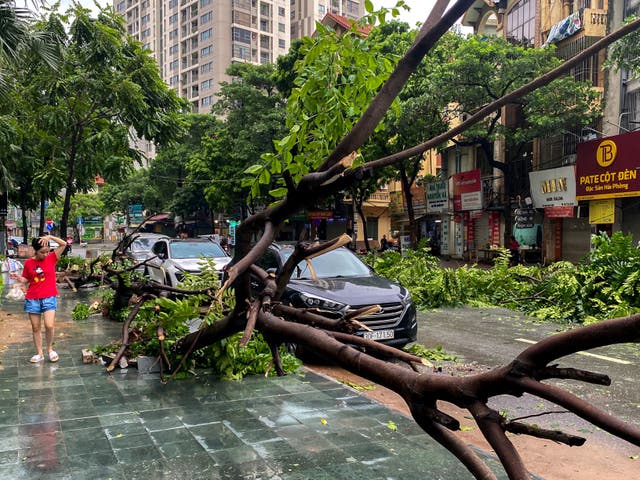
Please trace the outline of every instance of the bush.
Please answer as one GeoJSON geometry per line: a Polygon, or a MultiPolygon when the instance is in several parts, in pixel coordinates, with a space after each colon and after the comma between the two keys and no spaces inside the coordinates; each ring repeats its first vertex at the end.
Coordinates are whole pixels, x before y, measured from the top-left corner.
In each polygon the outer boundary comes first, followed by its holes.
{"type": "Polygon", "coordinates": [[[403,285],[408,289],[418,307],[424,309],[467,304],[477,306],[499,306],[521,311],[544,320],[575,323],[590,322],[627,315],[640,311],[640,250],[633,244],[632,237],[616,232],[610,239],[605,233],[593,238],[594,250],[577,266],[567,262],[557,262],[547,267],[518,265],[511,267],[509,263],[509,252],[505,249],[495,261],[494,267],[485,270],[472,266],[465,266],[455,269],[442,269],[438,259],[429,253],[429,249],[422,248],[406,252],[401,256],[398,252],[387,251],[380,255],[369,255],[364,258],[379,274],[403,285]]]}

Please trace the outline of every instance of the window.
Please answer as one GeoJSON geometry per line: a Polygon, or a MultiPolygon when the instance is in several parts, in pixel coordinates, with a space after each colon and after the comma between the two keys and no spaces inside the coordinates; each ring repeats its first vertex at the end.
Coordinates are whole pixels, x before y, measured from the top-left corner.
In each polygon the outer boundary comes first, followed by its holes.
{"type": "Polygon", "coordinates": [[[280,17],[284,17],[286,12],[284,7],[278,7],[278,14],[280,17]]]}
{"type": "Polygon", "coordinates": [[[261,52],[260,55],[260,63],[263,64],[270,63],[271,60],[269,52],[261,52]]]}
{"type": "Polygon", "coordinates": [[[207,106],[211,105],[212,101],[212,96],[206,96],[201,99],[201,106],[207,106]]]}
{"type": "Polygon", "coordinates": [[[141,25],[146,25],[150,20],[150,14],[147,14],[141,17],[141,25]]]}
{"type": "Polygon", "coordinates": [[[118,3],[117,7],[117,11],[120,12],[125,10],[125,1],[118,3]]]}
{"type": "Polygon", "coordinates": [[[175,70],[177,69],[179,64],[178,60],[175,60],[170,62],[169,67],[170,70],[175,70]]]}
{"type": "Polygon", "coordinates": [[[150,4],[149,1],[150,0],[144,0],[141,4],[141,8],[144,9],[148,8],[150,4]]]}
{"type": "MultiPolygon", "coordinates": [[[[354,15],[358,15],[359,13],[359,5],[358,3],[351,0],[347,0],[347,7],[346,9],[348,14],[354,15]]],[[[373,238],[377,238],[377,235],[376,237],[373,238]]]]}
{"type": "Polygon", "coordinates": [[[200,24],[204,24],[210,22],[212,18],[212,12],[208,12],[200,17],[200,24]]]}
{"type": "Polygon", "coordinates": [[[141,38],[144,39],[150,36],[150,29],[146,28],[141,34],[141,38]]]}
{"type": "Polygon", "coordinates": [[[260,20],[260,29],[261,31],[270,32],[270,22],[267,20],[260,20]]]}
{"type": "Polygon", "coordinates": [[[233,30],[233,40],[235,41],[244,43],[249,44],[251,43],[251,33],[247,30],[236,27],[234,27],[233,30]]]}
{"type": "Polygon", "coordinates": [[[507,13],[507,39],[520,45],[533,47],[534,43],[534,33],[535,27],[534,23],[535,13],[535,4],[533,0],[521,0],[507,13]]]}
{"type": "Polygon", "coordinates": [[[201,57],[205,57],[210,55],[212,52],[212,48],[211,46],[207,46],[207,47],[202,48],[200,52],[201,53],[201,57]]]}
{"type": "Polygon", "coordinates": [[[233,44],[233,52],[232,54],[233,58],[238,58],[244,60],[250,61],[251,57],[250,48],[247,46],[237,44],[233,44]]]}
{"type": "Polygon", "coordinates": [[[178,29],[174,29],[169,32],[169,40],[172,40],[177,38],[178,36],[178,29]]]}
{"type": "Polygon", "coordinates": [[[211,83],[213,82],[209,79],[210,80],[206,80],[202,82],[201,83],[201,90],[206,90],[211,88],[211,83]]]}
{"type": "Polygon", "coordinates": [[[280,23],[279,21],[278,26],[278,31],[282,33],[285,33],[286,30],[285,25],[284,23],[280,23]]]}
{"type": "Polygon", "coordinates": [[[169,82],[170,86],[176,86],[178,85],[179,79],[178,75],[175,75],[170,77],[169,82]]]}
{"type": "Polygon", "coordinates": [[[200,73],[207,73],[211,71],[212,69],[212,63],[210,62],[200,66],[200,73]]]}
{"type": "Polygon", "coordinates": [[[324,5],[318,5],[318,12],[320,15],[324,15],[326,11],[326,9],[324,5]]]}
{"type": "Polygon", "coordinates": [[[142,50],[151,50],[151,44],[149,43],[145,43],[142,48],[144,49],[142,50]]]}
{"type": "Polygon", "coordinates": [[[169,24],[176,23],[178,19],[178,14],[176,13],[174,14],[172,14],[169,18],[169,24]]]}
{"type": "Polygon", "coordinates": [[[168,7],[171,9],[177,7],[178,3],[178,0],[170,0],[168,7]]]}
{"type": "Polygon", "coordinates": [[[200,37],[201,40],[205,40],[210,38],[212,33],[212,29],[211,28],[201,32],[200,37]]]}
{"type": "Polygon", "coordinates": [[[212,2],[212,0],[200,0],[200,8],[202,8],[211,4],[212,2]]]}
{"type": "Polygon", "coordinates": [[[176,44],[174,45],[172,45],[169,49],[169,54],[172,55],[176,55],[178,52],[178,45],[176,44]]]}
{"type": "Polygon", "coordinates": [[[278,40],[278,47],[282,49],[285,49],[286,47],[286,40],[281,38],[279,39],[278,40]]]}
{"type": "Polygon", "coordinates": [[[261,3],[260,4],[260,15],[268,17],[271,16],[270,4],[261,3]]]}

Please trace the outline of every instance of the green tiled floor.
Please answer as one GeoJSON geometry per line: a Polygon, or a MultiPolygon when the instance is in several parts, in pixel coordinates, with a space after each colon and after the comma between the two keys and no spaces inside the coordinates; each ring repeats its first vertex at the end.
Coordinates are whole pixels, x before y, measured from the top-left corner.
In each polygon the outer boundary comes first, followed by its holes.
{"type": "MultiPolygon", "coordinates": [[[[435,443],[410,420],[333,381],[307,371],[282,378],[251,377],[239,382],[226,382],[207,375],[162,385],[156,375],[139,375],[135,368],[108,375],[100,365],[82,365],[80,349],[119,338],[120,325],[97,316],[82,322],[72,322],[63,308],[58,316],[56,349],[60,355],[59,363],[29,364],[28,359],[33,354],[31,340],[27,334],[0,355],[0,479],[85,479],[89,480],[110,479],[367,479],[467,479],[472,477],[448,452],[435,443]],[[391,420],[399,427],[395,432],[387,427],[391,420]]],[[[27,321],[17,304],[4,303],[0,308],[16,312],[15,321],[27,321]]],[[[69,305],[74,299],[63,296],[60,303],[69,305]]]]}

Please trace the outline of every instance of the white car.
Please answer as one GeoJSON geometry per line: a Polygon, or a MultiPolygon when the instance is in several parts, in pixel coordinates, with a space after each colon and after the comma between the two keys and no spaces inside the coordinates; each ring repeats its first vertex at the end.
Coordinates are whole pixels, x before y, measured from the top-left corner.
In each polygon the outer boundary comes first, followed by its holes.
{"type": "Polygon", "coordinates": [[[160,239],[165,238],[170,238],[166,235],[155,233],[141,233],[137,234],[134,234],[134,239],[126,250],[125,252],[125,256],[135,263],[141,263],[152,255],[151,250],[154,244],[160,239]]]}
{"type": "Polygon", "coordinates": [[[222,279],[223,269],[232,259],[218,243],[205,239],[177,239],[165,238],[157,240],[151,249],[152,256],[146,265],[147,274],[153,280],[166,285],[175,286],[183,280],[185,272],[198,274],[201,270],[203,258],[212,259],[222,279]]]}

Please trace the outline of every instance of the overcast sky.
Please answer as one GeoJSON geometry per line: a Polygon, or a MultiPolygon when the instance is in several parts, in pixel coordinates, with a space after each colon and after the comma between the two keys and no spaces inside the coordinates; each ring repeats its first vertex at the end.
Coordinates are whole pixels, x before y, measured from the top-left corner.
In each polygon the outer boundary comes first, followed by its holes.
{"type": "MultiPolygon", "coordinates": [[[[399,19],[408,23],[411,28],[416,28],[416,23],[422,24],[425,21],[435,2],[434,0],[405,0],[405,3],[410,7],[410,11],[408,12],[403,9],[400,9],[401,14],[399,19]]],[[[398,0],[372,0],[375,7],[385,7],[390,8],[395,6],[398,0]]]]}
{"type": "MultiPolygon", "coordinates": [[[[420,22],[420,26],[425,21],[435,2],[434,0],[405,0],[405,3],[409,6],[411,10],[407,12],[401,8],[401,15],[399,19],[408,23],[412,28],[416,27],[416,23],[420,22]]],[[[372,0],[375,7],[385,7],[390,8],[396,5],[397,0],[372,0]]],[[[88,8],[93,8],[94,0],[80,0],[81,4],[88,8]]],[[[101,5],[112,5],[111,0],[95,0],[101,5]]],[[[62,5],[65,6],[69,4],[70,0],[62,0],[62,5]]]]}

